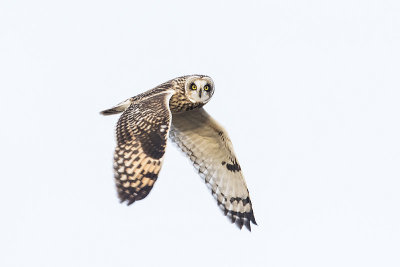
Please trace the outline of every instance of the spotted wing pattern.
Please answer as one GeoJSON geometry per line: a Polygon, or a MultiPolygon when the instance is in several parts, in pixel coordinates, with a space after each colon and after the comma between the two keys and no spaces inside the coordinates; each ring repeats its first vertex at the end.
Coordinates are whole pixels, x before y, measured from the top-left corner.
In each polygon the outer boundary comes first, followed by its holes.
{"type": "Polygon", "coordinates": [[[241,228],[245,225],[247,229],[251,230],[250,222],[256,224],[247,186],[243,177],[240,166],[237,160],[233,150],[232,144],[225,130],[202,108],[186,112],[173,114],[170,137],[192,161],[195,167],[210,189],[219,206],[229,218],[241,228]]]}
{"type": "Polygon", "coordinates": [[[134,102],[126,109],[119,119],[116,132],[117,138],[117,145],[114,155],[114,173],[118,194],[121,202],[127,201],[129,205],[136,201],[145,198],[149,193],[158,177],[161,168],[166,146],[166,142],[171,122],[171,113],[169,109],[169,101],[174,91],[165,91],[134,102]]]}

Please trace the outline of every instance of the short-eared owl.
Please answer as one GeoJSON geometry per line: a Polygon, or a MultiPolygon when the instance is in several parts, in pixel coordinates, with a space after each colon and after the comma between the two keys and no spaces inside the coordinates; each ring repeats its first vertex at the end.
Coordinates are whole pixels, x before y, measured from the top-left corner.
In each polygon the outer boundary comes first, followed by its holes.
{"type": "Polygon", "coordinates": [[[110,109],[102,111],[102,115],[109,115],[123,112],[118,122],[116,130],[117,144],[114,156],[114,171],[118,194],[121,202],[127,201],[128,205],[147,196],[156,181],[162,165],[168,135],[190,159],[211,191],[219,206],[229,218],[241,228],[245,225],[251,231],[250,223],[256,224],[249,193],[238,162],[233,150],[232,144],[225,130],[202,108],[210,99],[214,92],[214,83],[210,77],[202,75],[191,75],[176,78],[160,85],[148,91],[131,98],[110,109]]]}

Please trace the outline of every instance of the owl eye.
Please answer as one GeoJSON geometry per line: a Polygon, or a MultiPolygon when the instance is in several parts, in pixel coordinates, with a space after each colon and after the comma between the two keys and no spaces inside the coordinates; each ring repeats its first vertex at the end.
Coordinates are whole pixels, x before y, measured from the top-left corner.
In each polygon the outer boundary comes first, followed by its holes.
{"type": "Polygon", "coordinates": [[[204,90],[207,91],[211,88],[210,87],[208,84],[204,86],[204,90]]]}
{"type": "Polygon", "coordinates": [[[193,90],[197,90],[197,86],[193,83],[191,85],[191,89],[193,90]]]}

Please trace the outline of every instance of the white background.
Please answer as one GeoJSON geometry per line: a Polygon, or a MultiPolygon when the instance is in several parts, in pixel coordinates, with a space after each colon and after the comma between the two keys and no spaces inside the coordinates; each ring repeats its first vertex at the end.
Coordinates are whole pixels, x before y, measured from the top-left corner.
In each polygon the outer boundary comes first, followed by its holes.
{"type": "Polygon", "coordinates": [[[0,154],[1,266],[297,266],[400,266],[400,261],[400,125],[400,5],[398,1],[196,1],[16,1],[2,0],[0,4],[0,154]],[[169,142],[162,173],[148,198],[129,207],[118,203],[113,179],[112,158],[115,143],[114,129],[118,116],[102,117],[98,112],[174,77],[195,73],[211,75],[216,83],[216,92],[206,108],[229,132],[248,184],[258,225],[251,233],[239,230],[223,216],[207,189],[186,158],[169,142]]]}

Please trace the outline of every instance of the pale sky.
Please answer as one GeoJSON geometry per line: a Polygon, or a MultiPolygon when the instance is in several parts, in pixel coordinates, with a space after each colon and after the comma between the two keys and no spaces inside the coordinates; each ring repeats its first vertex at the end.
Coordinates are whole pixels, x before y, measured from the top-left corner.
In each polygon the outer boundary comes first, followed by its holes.
{"type": "Polygon", "coordinates": [[[400,5],[398,1],[172,1],[5,1],[0,2],[0,110],[2,126],[0,133],[1,178],[0,183],[1,222],[0,239],[0,266],[97,266],[266,266],[270,267],[305,266],[400,266],[400,122],[400,5]],[[119,203],[113,181],[112,156],[115,144],[114,131],[118,116],[102,117],[98,112],[175,77],[194,73],[210,75],[215,81],[215,94],[205,108],[229,133],[248,185],[258,225],[251,232],[240,230],[223,216],[207,188],[190,163],[172,143],[168,143],[164,165],[153,190],[147,198],[128,207],[119,203]]]}

